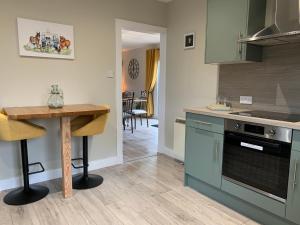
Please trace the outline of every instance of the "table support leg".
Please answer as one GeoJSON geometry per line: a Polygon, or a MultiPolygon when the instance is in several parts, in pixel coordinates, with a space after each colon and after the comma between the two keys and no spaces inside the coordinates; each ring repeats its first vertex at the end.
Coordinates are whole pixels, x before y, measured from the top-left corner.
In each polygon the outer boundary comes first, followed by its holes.
{"type": "Polygon", "coordinates": [[[71,131],[70,118],[68,117],[63,117],[60,119],[61,133],[61,150],[62,170],[62,186],[63,196],[64,198],[68,198],[72,196],[72,177],[71,156],[71,131]]]}

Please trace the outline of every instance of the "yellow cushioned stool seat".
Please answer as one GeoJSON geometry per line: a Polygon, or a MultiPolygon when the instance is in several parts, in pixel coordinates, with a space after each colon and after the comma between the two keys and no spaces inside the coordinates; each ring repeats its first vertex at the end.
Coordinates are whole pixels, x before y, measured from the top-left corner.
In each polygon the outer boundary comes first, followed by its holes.
{"type": "Polygon", "coordinates": [[[45,135],[46,134],[46,130],[42,127],[26,121],[8,120],[7,116],[0,112],[0,140],[5,141],[17,141],[21,140],[37,138],[45,135]]]}
{"type": "Polygon", "coordinates": [[[104,113],[106,114],[91,116],[80,116],[71,121],[71,124],[72,136],[80,136],[78,137],[87,136],[92,136],[103,133],[108,117],[108,113],[104,113]]]}
{"type": "Polygon", "coordinates": [[[46,134],[46,129],[42,127],[26,121],[9,120],[2,110],[0,110],[0,141],[10,141],[8,142],[16,141],[20,141],[21,143],[22,168],[23,172],[23,180],[24,186],[18,189],[12,191],[7,194],[4,198],[4,202],[9,205],[23,205],[35,202],[47,196],[49,189],[43,186],[37,185],[30,185],[29,180],[29,175],[36,173],[44,172],[44,168],[40,162],[34,163],[29,164],[28,159],[27,139],[31,139],[40,137],[46,134]],[[29,172],[29,167],[32,165],[40,165],[42,169],[36,172],[29,172]]]}
{"type": "MultiPolygon", "coordinates": [[[[72,136],[83,137],[83,151],[82,158],[73,159],[73,161],[82,160],[83,162],[83,166],[76,166],[72,164],[74,168],[83,168],[83,173],[73,177],[73,188],[78,189],[87,189],[96,187],[102,184],[103,178],[98,175],[88,174],[88,136],[91,136],[103,133],[105,128],[106,123],[108,118],[108,113],[103,113],[105,114],[90,116],[81,116],[77,117],[71,121],[71,126],[72,136]]],[[[109,108],[110,107],[106,106],[107,110],[109,113],[109,108]]]]}

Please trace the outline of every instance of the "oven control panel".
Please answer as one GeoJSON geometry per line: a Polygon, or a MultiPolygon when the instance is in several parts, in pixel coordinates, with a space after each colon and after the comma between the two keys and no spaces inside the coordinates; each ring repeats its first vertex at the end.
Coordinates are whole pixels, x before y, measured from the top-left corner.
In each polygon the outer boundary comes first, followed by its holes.
{"type": "Polygon", "coordinates": [[[276,129],[274,128],[272,129],[271,129],[268,131],[269,135],[274,136],[276,135],[276,129]]]}
{"type": "Polygon", "coordinates": [[[269,125],[252,123],[250,122],[240,121],[227,119],[226,121],[225,119],[225,131],[229,131],[251,135],[275,140],[284,142],[291,143],[292,137],[292,129],[288,128],[278,127],[269,125]]]}
{"type": "Polygon", "coordinates": [[[237,131],[238,130],[241,128],[241,124],[237,122],[234,127],[237,131]]]}

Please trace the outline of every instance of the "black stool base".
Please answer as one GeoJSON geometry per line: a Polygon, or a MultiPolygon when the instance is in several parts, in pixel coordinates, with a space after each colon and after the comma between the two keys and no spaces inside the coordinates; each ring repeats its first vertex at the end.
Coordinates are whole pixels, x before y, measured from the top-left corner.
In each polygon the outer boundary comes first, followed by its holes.
{"type": "Polygon", "coordinates": [[[103,183],[103,177],[96,175],[90,174],[86,177],[82,174],[81,174],[73,177],[73,189],[83,190],[84,189],[89,189],[97,187],[103,183]]]}
{"type": "Polygon", "coordinates": [[[29,204],[40,200],[47,196],[49,192],[49,189],[46,187],[38,185],[30,185],[29,191],[25,191],[23,187],[10,192],[4,198],[4,202],[9,205],[14,205],[16,206],[29,204]]]}

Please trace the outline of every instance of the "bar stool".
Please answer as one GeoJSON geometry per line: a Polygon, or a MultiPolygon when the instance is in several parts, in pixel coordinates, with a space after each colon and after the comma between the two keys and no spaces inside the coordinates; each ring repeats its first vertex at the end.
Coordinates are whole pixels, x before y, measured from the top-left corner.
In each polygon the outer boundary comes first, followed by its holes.
{"type": "MultiPolygon", "coordinates": [[[[88,174],[88,136],[91,136],[103,133],[108,116],[108,112],[104,114],[95,116],[81,116],[77,117],[71,121],[72,136],[83,137],[83,151],[82,158],[76,158],[71,161],[76,161],[81,160],[84,164],[81,166],[77,166],[72,163],[72,166],[76,169],[83,168],[83,174],[78,174],[80,175],[73,176],[73,189],[88,189],[96,187],[103,183],[103,177],[98,175],[88,174]]],[[[109,112],[109,108],[107,107],[107,108],[109,112]]]]}
{"type": "Polygon", "coordinates": [[[43,136],[46,132],[44,128],[28,122],[24,121],[8,120],[7,116],[0,110],[0,141],[20,141],[21,145],[22,166],[23,176],[23,180],[24,186],[8,193],[4,198],[4,202],[9,205],[23,205],[35,202],[42,199],[49,193],[49,189],[43,186],[39,185],[29,185],[29,176],[33,174],[44,172],[44,167],[40,162],[34,163],[28,163],[28,157],[27,140],[43,136]],[[39,171],[33,172],[29,172],[29,167],[35,165],[39,165],[42,169],[39,171]]]}

